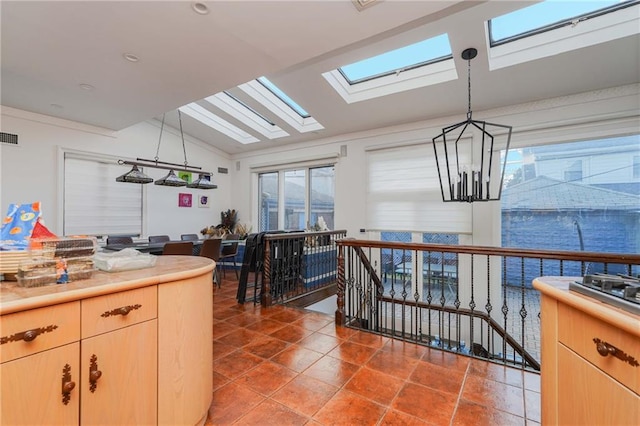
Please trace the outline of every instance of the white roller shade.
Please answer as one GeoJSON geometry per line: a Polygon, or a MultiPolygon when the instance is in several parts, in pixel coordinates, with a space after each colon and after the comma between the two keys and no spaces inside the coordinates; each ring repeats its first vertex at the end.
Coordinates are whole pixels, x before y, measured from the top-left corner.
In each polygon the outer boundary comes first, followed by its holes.
{"type": "Polygon", "coordinates": [[[64,235],[106,235],[125,234],[140,235],[142,231],[142,185],[116,182],[115,178],[130,170],[131,166],[122,166],[108,159],[88,158],[81,158],[76,154],[65,153],[64,180],[64,235]]]}
{"type": "Polygon", "coordinates": [[[367,153],[368,180],[367,199],[367,228],[371,230],[404,231],[445,233],[472,233],[471,205],[466,203],[443,203],[432,144],[428,142],[420,145],[371,151],[367,153]]]}

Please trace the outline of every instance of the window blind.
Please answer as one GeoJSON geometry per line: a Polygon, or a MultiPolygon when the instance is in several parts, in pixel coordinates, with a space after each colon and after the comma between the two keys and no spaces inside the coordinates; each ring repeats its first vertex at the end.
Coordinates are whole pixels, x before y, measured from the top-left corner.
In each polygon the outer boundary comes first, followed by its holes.
{"type": "Polygon", "coordinates": [[[415,146],[375,150],[367,153],[368,182],[367,195],[367,228],[372,230],[447,233],[472,233],[471,205],[466,203],[443,203],[432,144],[426,143],[415,146]]]}
{"type": "Polygon", "coordinates": [[[130,170],[130,166],[118,165],[114,160],[93,158],[83,158],[78,154],[65,153],[64,170],[64,215],[63,231],[65,235],[113,235],[117,234],[140,235],[142,231],[142,185],[127,184],[114,181],[116,178],[130,170]]]}

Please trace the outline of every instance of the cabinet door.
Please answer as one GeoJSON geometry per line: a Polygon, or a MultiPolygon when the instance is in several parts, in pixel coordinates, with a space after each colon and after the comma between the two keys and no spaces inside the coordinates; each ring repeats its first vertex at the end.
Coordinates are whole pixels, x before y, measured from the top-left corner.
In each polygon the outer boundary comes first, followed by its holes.
{"type": "Polygon", "coordinates": [[[121,425],[148,425],[157,423],[157,321],[155,319],[82,340],[81,345],[82,360],[81,371],[82,375],[81,396],[81,424],[86,425],[102,424],[121,425]]]}
{"type": "Polygon", "coordinates": [[[558,370],[560,374],[558,381],[558,423],[562,425],[574,424],[579,425],[640,425],[640,398],[627,388],[561,344],[558,344],[558,370]]]}
{"type": "Polygon", "coordinates": [[[0,416],[0,425],[69,425],[78,424],[80,392],[79,343],[76,342],[4,363],[0,365],[0,393],[1,397],[0,416]],[[66,382],[67,388],[63,391],[63,386],[66,382]]]}

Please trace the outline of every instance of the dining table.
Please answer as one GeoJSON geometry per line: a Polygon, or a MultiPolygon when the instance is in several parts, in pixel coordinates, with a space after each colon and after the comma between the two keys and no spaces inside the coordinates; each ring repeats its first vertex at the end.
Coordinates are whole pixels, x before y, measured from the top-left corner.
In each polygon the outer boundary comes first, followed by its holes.
{"type": "MultiPolygon", "coordinates": [[[[186,242],[179,240],[173,240],[169,241],[151,243],[145,241],[123,244],[108,244],[102,247],[103,249],[111,251],[119,251],[128,248],[132,248],[144,253],[148,253],[156,255],[161,255],[165,244],[171,242],[186,242]]],[[[192,241],[189,241],[193,243],[193,255],[197,257],[200,253],[201,246],[204,240],[196,240],[192,241]]]]}

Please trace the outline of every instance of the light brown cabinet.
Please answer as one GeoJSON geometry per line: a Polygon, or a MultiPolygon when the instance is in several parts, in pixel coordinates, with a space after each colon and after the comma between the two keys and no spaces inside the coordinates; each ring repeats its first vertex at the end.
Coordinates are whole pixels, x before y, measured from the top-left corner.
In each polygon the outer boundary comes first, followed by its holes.
{"type": "Polygon", "coordinates": [[[542,327],[541,331],[542,345],[541,376],[542,423],[546,425],[640,425],[640,317],[622,310],[568,290],[568,280],[550,277],[544,277],[534,280],[534,287],[542,292],[541,313],[542,327]]]}
{"type": "MultiPolygon", "coordinates": [[[[65,424],[110,424],[114,425],[137,424],[203,424],[212,398],[212,261],[196,259],[176,261],[175,267],[161,266],[158,272],[171,272],[165,281],[141,272],[120,275],[110,274],[101,278],[112,285],[116,278],[134,278],[130,285],[113,285],[109,289],[99,286],[89,290],[81,289],[79,296],[62,298],[70,301],[49,306],[33,305],[33,300],[27,300],[35,310],[14,308],[0,316],[0,394],[1,398],[0,425],[65,424]],[[188,265],[199,266],[194,275],[188,272],[188,265]]],[[[164,263],[172,263],[171,259],[158,260],[164,263]]]]}

